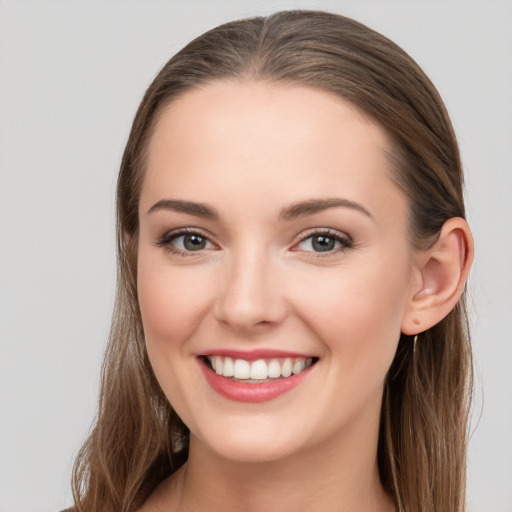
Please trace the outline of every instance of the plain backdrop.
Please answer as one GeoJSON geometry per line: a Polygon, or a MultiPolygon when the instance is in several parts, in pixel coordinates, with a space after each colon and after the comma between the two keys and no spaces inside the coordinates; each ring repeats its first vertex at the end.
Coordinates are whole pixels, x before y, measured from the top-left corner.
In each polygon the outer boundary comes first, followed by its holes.
{"type": "Polygon", "coordinates": [[[469,219],[476,240],[476,259],[469,286],[477,377],[469,456],[469,511],[474,512],[512,512],[512,3],[508,1],[257,1],[84,1],[0,1],[0,512],[57,511],[71,504],[70,481],[72,462],[95,414],[100,363],[109,328],[115,282],[113,197],[117,170],[134,112],[148,84],[165,61],[191,38],[220,23],[236,18],[297,7],[324,9],[354,17],[392,38],[416,59],[438,87],[451,114],[459,140],[467,178],[466,191],[469,219]]]}

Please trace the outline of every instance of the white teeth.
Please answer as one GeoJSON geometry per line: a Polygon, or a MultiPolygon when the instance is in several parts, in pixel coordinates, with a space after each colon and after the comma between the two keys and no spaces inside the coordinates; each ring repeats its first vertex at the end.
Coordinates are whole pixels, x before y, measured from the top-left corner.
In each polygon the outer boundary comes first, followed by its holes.
{"type": "Polygon", "coordinates": [[[274,359],[272,359],[268,365],[268,377],[273,378],[279,378],[281,375],[281,366],[278,360],[274,359]]]}
{"type": "Polygon", "coordinates": [[[292,361],[290,358],[286,358],[288,359],[285,359],[281,367],[281,375],[284,377],[288,377],[292,375],[293,365],[292,361]]]}
{"type": "Polygon", "coordinates": [[[313,364],[312,358],[289,358],[261,359],[251,362],[241,359],[234,360],[230,357],[216,356],[207,356],[210,362],[213,370],[219,375],[226,377],[233,377],[240,380],[247,380],[260,381],[269,379],[286,378],[300,373],[313,364]]]}
{"type": "Polygon", "coordinates": [[[234,377],[237,379],[249,379],[250,377],[250,363],[247,361],[241,359],[237,359],[234,363],[234,377]]]}
{"type": "Polygon", "coordinates": [[[257,360],[252,363],[250,371],[250,378],[253,379],[262,380],[267,379],[268,375],[268,370],[266,362],[263,360],[257,360]]]}
{"type": "Polygon", "coordinates": [[[224,360],[223,373],[221,374],[225,377],[230,377],[234,376],[234,363],[232,358],[228,357],[227,356],[224,360]]]}
{"type": "Polygon", "coordinates": [[[212,363],[212,366],[215,371],[218,375],[222,375],[223,373],[223,358],[220,356],[214,356],[212,363]]]}
{"type": "Polygon", "coordinates": [[[295,375],[299,373],[304,370],[306,366],[306,362],[305,359],[297,359],[294,363],[292,369],[292,373],[295,375]]]}

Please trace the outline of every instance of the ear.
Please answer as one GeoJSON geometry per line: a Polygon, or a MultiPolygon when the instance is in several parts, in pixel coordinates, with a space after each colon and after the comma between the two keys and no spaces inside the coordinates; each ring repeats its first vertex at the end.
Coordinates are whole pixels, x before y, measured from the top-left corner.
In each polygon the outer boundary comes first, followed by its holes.
{"type": "Polygon", "coordinates": [[[474,249],[473,239],[467,222],[463,219],[456,217],[446,221],[436,242],[426,250],[417,253],[414,263],[417,277],[411,288],[411,293],[403,319],[401,328],[403,334],[414,335],[429,329],[446,317],[456,304],[464,289],[470,267],[473,259],[474,249]]]}

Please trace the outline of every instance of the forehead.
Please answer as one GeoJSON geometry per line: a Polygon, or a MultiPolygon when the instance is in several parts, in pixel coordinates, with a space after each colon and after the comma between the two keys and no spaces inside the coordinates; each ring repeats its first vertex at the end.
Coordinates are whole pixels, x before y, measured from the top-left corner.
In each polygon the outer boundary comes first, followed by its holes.
{"type": "Polygon", "coordinates": [[[238,83],[218,81],[188,92],[165,108],[158,119],[148,148],[147,169],[140,203],[156,201],[164,195],[191,196],[196,200],[211,202],[212,195],[226,198],[231,189],[233,199],[242,194],[271,198],[278,196],[282,202],[307,199],[313,195],[327,197],[332,196],[334,191],[345,196],[364,195],[383,187],[394,187],[387,155],[392,147],[384,130],[350,103],[322,90],[301,86],[255,82],[238,83]]]}

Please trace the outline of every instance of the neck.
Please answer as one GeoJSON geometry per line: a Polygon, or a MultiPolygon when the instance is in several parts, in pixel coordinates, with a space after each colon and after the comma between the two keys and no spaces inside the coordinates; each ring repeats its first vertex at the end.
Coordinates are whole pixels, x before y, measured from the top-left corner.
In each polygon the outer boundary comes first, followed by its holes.
{"type": "Polygon", "coordinates": [[[228,460],[211,451],[192,435],[188,462],[174,479],[175,497],[179,496],[179,510],[189,512],[207,511],[212,512],[277,512],[301,510],[329,512],[373,512],[377,510],[382,512],[395,510],[392,501],[383,489],[379,478],[376,455],[377,451],[378,428],[370,432],[356,428],[352,433],[343,432],[325,442],[283,459],[263,462],[245,462],[228,460]]]}

